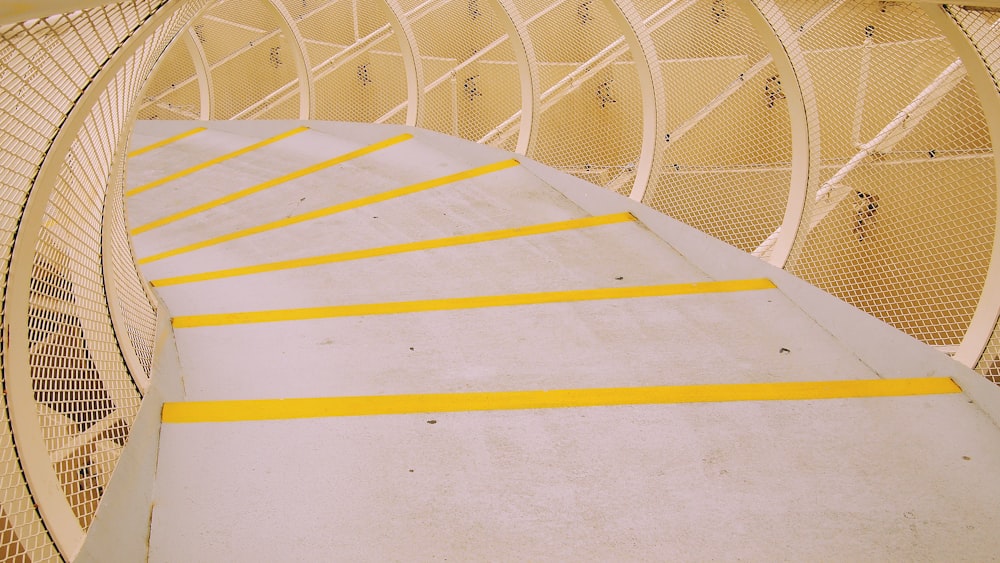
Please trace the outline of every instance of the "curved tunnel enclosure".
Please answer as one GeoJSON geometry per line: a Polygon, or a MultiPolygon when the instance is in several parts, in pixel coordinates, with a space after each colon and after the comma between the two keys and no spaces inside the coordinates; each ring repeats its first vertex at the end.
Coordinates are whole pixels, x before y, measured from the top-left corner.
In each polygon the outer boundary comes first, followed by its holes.
{"type": "Polygon", "coordinates": [[[154,352],[157,302],[134,266],[123,200],[125,154],[133,119],[317,119],[413,125],[518,152],[648,205],[787,270],[968,365],[994,381],[1000,381],[1000,263],[995,258],[998,159],[991,144],[1000,127],[998,11],[992,4],[953,6],[925,2],[757,0],[587,1],[475,0],[132,0],[27,21],[5,13],[0,32],[0,202],[4,407],[0,411],[0,452],[5,480],[0,490],[0,559],[70,560],[82,542],[146,390],[154,352]]]}
{"type": "MultiPolygon", "coordinates": [[[[981,330],[966,339],[985,286],[995,232],[996,166],[985,109],[997,96],[974,85],[975,76],[990,76],[989,45],[995,12],[906,2],[771,2],[695,1],[659,3],[605,2],[377,2],[228,1],[207,7],[168,50],[150,78],[138,110],[139,119],[311,118],[410,124],[515,151],[635,199],[786,269],[932,346],[976,364],[988,339],[981,330]],[[979,46],[979,61],[962,61],[953,36],[979,46]]],[[[992,350],[979,369],[989,372],[992,350]]]]}

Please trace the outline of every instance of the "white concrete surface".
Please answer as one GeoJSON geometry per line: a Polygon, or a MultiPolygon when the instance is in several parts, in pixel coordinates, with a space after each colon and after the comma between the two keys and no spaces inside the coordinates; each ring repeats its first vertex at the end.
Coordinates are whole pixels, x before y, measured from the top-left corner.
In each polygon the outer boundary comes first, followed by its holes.
{"type": "MultiPolygon", "coordinates": [[[[162,427],[149,552],[152,561],[617,560],[988,560],[1000,553],[1000,538],[992,531],[1000,513],[1000,428],[964,394],[915,397],[592,408],[362,417],[216,424],[167,424],[162,427]]],[[[967,369],[830,296],[704,235],[620,197],[523,160],[523,166],[162,260],[143,267],[149,279],[630,210],[642,221],[162,288],[160,294],[174,315],[180,315],[744,278],[770,277],[779,289],[738,293],[629,299],[185,329],[175,331],[188,400],[201,400],[721,383],[836,380],[931,376],[970,377],[967,369]]],[[[508,158],[504,153],[422,130],[416,139],[135,238],[140,257],[282,217],[508,158]]],[[[314,130],[129,199],[134,226],[403,131],[401,127],[310,123],[314,130]]],[[[186,140],[133,159],[128,170],[132,187],[298,125],[290,122],[224,122],[186,140]]],[[[136,126],[133,149],[179,132],[175,123],[151,122],[136,126]]]]}

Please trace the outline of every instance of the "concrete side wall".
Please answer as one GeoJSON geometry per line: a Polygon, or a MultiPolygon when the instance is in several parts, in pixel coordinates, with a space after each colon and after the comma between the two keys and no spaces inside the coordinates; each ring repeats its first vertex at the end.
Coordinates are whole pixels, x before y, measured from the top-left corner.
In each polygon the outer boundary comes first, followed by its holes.
{"type": "Polygon", "coordinates": [[[164,402],[183,400],[185,396],[181,364],[178,356],[169,314],[165,305],[159,303],[156,350],[150,384],[124,450],[90,528],[84,544],[74,561],[92,563],[134,562],[147,560],[150,525],[153,506],[153,492],[160,438],[162,406],[164,402]]]}

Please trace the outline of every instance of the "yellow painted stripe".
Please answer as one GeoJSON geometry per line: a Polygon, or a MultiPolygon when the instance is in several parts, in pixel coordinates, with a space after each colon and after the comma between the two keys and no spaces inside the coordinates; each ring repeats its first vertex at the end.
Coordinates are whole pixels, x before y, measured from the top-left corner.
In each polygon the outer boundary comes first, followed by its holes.
{"type": "Polygon", "coordinates": [[[266,190],[276,186],[369,154],[407,140],[412,139],[413,135],[407,133],[390,138],[371,145],[287,174],[191,208],[184,211],[178,212],[131,230],[131,235],[137,235],[165,225],[232,202],[266,190]]]}
{"type": "Polygon", "coordinates": [[[394,245],[269,263],[159,279],[151,282],[154,287],[161,287],[299,268],[431,249],[486,242],[618,223],[637,221],[634,216],[626,212],[536,225],[394,245]]]}
{"type": "Polygon", "coordinates": [[[651,297],[772,289],[776,287],[769,279],[755,279],[609,288],[454,298],[369,304],[346,305],[248,312],[179,316],[173,318],[173,327],[178,328],[190,328],[242,324],[293,321],[341,317],[396,314],[464,309],[531,305],[566,302],[651,297]]]}
{"type": "Polygon", "coordinates": [[[276,142],[294,135],[308,130],[308,127],[302,126],[273,137],[261,141],[235,151],[223,155],[189,168],[180,171],[157,180],[126,191],[125,196],[133,196],[180,178],[194,173],[220,163],[253,151],[276,142]]]}
{"type": "Polygon", "coordinates": [[[949,378],[894,379],[699,385],[531,391],[423,394],[258,400],[189,402],[170,402],[163,404],[162,421],[168,423],[232,422],[330,417],[557,408],[748,401],[847,399],[960,393],[961,389],[949,378]]]}
{"type": "Polygon", "coordinates": [[[331,215],[340,212],[408,195],[462,180],[490,173],[519,165],[518,161],[510,159],[400,188],[301,214],[238,231],[149,256],[138,260],[138,264],[145,264],[252,235],[331,215]]]}
{"type": "Polygon", "coordinates": [[[135,157],[165,146],[185,138],[206,130],[204,127],[200,127],[181,133],[144,147],[127,153],[127,157],[135,157]]]}

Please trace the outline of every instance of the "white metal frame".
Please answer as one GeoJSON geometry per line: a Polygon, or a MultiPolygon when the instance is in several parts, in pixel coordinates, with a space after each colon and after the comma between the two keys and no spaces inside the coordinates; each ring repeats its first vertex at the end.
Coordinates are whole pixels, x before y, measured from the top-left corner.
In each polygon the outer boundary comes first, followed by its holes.
{"type": "Polygon", "coordinates": [[[811,193],[818,182],[820,161],[819,119],[813,82],[802,50],[797,41],[805,31],[823,19],[841,4],[842,0],[824,7],[799,30],[793,29],[773,0],[747,0],[746,14],[759,37],[770,52],[779,75],[787,79],[782,84],[782,91],[786,97],[790,121],[792,149],[791,176],[786,208],[782,223],[753,253],[778,267],[783,267],[787,260],[801,224],[807,193],[811,193]]]}
{"type": "Polygon", "coordinates": [[[975,45],[949,14],[945,12],[943,6],[926,6],[925,11],[959,55],[969,79],[978,95],[989,130],[994,152],[994,167],[997,180],[997,215],[990,263],[983,289],[971,322],[953,359],[973,368],[978,362],[990,340],[1000,314],[1000,157],[995,153],[1000,137],[1000,96],[991,74],[975,45]]]}

